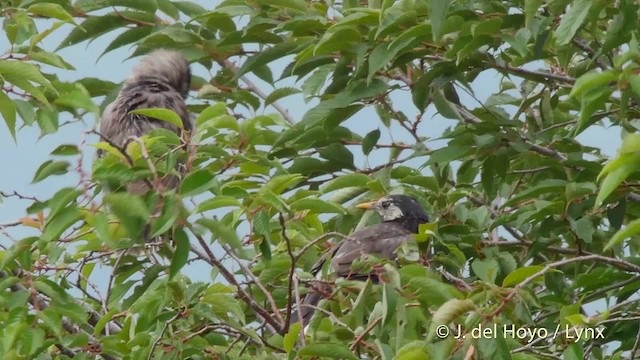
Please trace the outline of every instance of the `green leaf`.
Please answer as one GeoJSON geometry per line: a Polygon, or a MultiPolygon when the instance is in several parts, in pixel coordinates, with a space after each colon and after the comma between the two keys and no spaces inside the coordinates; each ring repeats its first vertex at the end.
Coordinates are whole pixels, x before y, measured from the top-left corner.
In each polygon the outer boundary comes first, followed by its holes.
{"type": "Polygon", "coordinates": [[[62,6],[58,4],[48,3],[39,3],[28,6],[27,12],[45,17],[54,18],[61,20],[65,22],[73,22],[73,18],[62,6]]]}
{"type": "Polygon", "coordinates": [[[7,127],[15,143],[16,140],[16,132],[15,128],[16,124],[16,104],[3,92],[5,91],[0,91],[0,114],[4,120],[7,127]]]}
{"type": "Polygon", "coordinates": [[[475,309],[475,305],[473,301],[468,299],[461,300],[459,299],[451,299],[441,306],[438,309],[433,315],[432,321],[428,333],[426,341],[430,342],[436,333],[436,329],[440,326],[445,326],[447,325],[460,316],[475,309]]]}
{"type": "Polygon", "coordinates": [[[439,306],[451,299],[456,298],[461,298],[463,297],[461,292],[451,285],[445,284],[437,280],[427,277],[414,277],[409,281],[408,288],[414,291],[420,300],[424,301],[430,305],[428,306],[439,306]]]}
{"type": "Polygon", "coordinates": [[[300,350],[298,354],[300,356],[316,356],[322,358],[340,359],[355,360],[360,359],[352,353],[347,347],[341,344],[331,343],[310,343],[300,350]]]}
{"type": "Polygon", "coordinates": [[[227,244],[237,252],[238,252],[238,255],[245,256],[242,252],[242,244],[235,230],[231,227],[217,220],[211,219],[199,219],[197,222],[211,230],[212,236],[212,240],[220,240],[222,243],[227,244]]]}
{"type": "Polygon", "coordinates": [[[128,113],[133,114],[137,114],[146,116],[155,119],[167,122],[176,126],[181,129],[185,128],[184,127],[182,120],[178,114],[171,110],[163,108],[146,108],[144,109],[139,109],[133,110],[128,113]]]}
{"type": "Polygon", "coordinates": [[[334,143],[318,151],[318,154],[323,158],[330,161],[332,165],[333,164],[338,165],[342,168],[351,169],[355,169],[353,159],[353,155],[343,144],[334,143]]]}
{"type": "Polygon", "coordinates": [[[175,277],[188,261],[190,246],[189,240],[185,232],[181,229],[177,229],[174,233],[173,238],[176,248],[171,260],[169,272],[169,278],[171,279],[175,277]]]}
{"type": "Polygon", "coordinates": [[[283,192],[291,186],[296,183],[301,181],[306,178],[298,174],[292,174],[290,175],[279,175],[275,176],[266,183],[264,185],[260,191],[262,193],[267,192],[271,192],[277,195],[281,194],[283,192]]]}
{"type": "Polygon", "coordinates": [[[46,224],[41,237],[43,242],[48,242],[56,240],[75,223],[83,218],[83,213],[75,206],[70,206],[61,210],[51,218],[47,220],[46,224]]]}
{"type": "Polygon", "coordinates": [[[131,28],[123,32],[116,37],[103,51],[98,58],[99,59],[107,53],[113,50],[117,49],[121,47],[138,41],[144,38],[152,33],[154,28],[149,26],[143,26],[141,27],[137,27],[131,28]]]}
{"type": "Polygon", "coordinates": [[[496,193],[496,169],[497,165],[495,156],[491,155],[484,160],[481,172],[481,181],[484,189],[488,197],[491,198],[495,197],[496,193]]]}
{"type": "Polygon", "coordinates": [[[223,293],[216,293],[208,292],[202,299],[203,303],[211,305],[211,310],[219,317],[228,321],[232,318],[228,314],[231,314],[242,323],[246,323],[245,315],[239,302],[231,296],[223,293]]]}
{"type": "Polygon", "coordinates": [[[284,337],[283,342],[284,348],[287,353],[291,353],[292,349],[293,350],[297,340],[299,333],[301,329],[301,325],[298,321],[290,326],[289,331],[284,337]]]}
{"type": "MultiPolygon", "coordinates": [[[[531,276],[541,271],[545,267],[538,265],[533,265],[520,268],[508,274],[504,279],[502,285],[504,287],[509,287],[514,286],[520,283],[531,276]]],[[[533,281],[542,281],[544,278],[542,274],[533,281]]]]}
{"type": "Polygon", "coordinates": [[[450,145],[436,150],[432,152],[430,157],[425,165],[428,165],[436,163],[449,163],[452,161],[460,159],[464,157],[473,152],[473,149],[468,146],[456,145],[450,145]]]}
{"type": "Polygon", "coordinates": [[[400,348],[393,358],[393,360],[430,360],[431,358],[430,354],[428,350],[430,344],[424,341],[413,341],[406,344],[400,348]]]}
{"type": "Polygon", "coordinates": [[[22,61],[4,60],[0,60],[0,74],[7,81],[15,84],[23,89],[29,91],[33,89],[28,89],[23,86],[29,83],[26,81],[31,81],[41,85],[51,91],[57,93],[55,89],[35,65],[22,61]]]}
{"type": "Polygon", "coordinates": [[[249,58],[236,73],[236,78],[238,78],[246,73],[251,71],[258,67],[266,65],[273,61],[288,55],[293,52],[296,48],[304,46],[304,42],[286,41],[258,53],[249,58]]]}
{"type": "Polygon", "coordinates": [[[583,349],[581,344],[577,343],[575,343],[565,347],[567,348],[563,351],[562,358],[564,360],[580,360],[585,358],[583,349]]]}
{"type": "Polygon", "coordinates": [[[252,220],[253,228],[254,232],[258,234],[263,236],[268,243],[270,239],[271,231],[270,222],[270,218],[269,214],[265,211],[261,211],[256,213],[252,220]]]}
{"type": "Polygon", "coordinates": [[[497,261],[492,258],[487,259],[477,259],[472,262],[471,267],[475,275],[483,281],[494,284],[496,279],[499,272],[499,265],[497,261]]]}
{"type": "Polygon", "coordinates": [[[41,181],[52,175],[62,175],[67,173],[70,165],[67,161],[58,161],[48,160],[41,165],[36,172],[32,181],[32,183],[36,183],[41,181]]]}
{"type": "MultiPolygon", "coordinates": [[[[616,168],[608,174],[607,174],[602,183],[595,202],[595,206],[597,207],[601,206],[603,202],[610,194],[614,192],[621,183],[632,173],[637,170],[637,163],[623,162],[620,166],[616,168]]],[[[623,154],[620,158],[640,160],[640,156],[633,154],[623,154]]]]}
{"type": "Polygon", "coordinates": [[[566,45],[571,41],[583,23],[588,14],[593,1],[591,0],[574,0],[570,8],[562,18],[558,27],[555,33],[558,45],[566,45]]]}
{"type": "Polygon", "coordinates": [[[446,98],[444,93],[442,89],[433,88],[431,92],[433,102],[439,114],[448,119],[460,120],[461,116],[458,111],[455,105],[446,98]]]}
{"type": "Polygon", "coordinates": [[[295,88],[289,87],[284,87],[276,89],[275,89],[272,93],[268,95],[264,102],[265,107],[281,99],[294,94],[300,93],[300,90],[295,88]]]}
{"type": "Polygon", "coordinates": [[[80,153],[78,149],[77,145],[68,144],[64,144],[59,146],[51,152],[51,155],[62,156],[72,156],[77,155],[80,153]]]}
{"type": "Polygon", "coordinates": [[[379,139],[381,135],[381,133],[379,129],[377,129],[370,132],[363,138],[362,145],[362,150],[364,154],[365,155],[369,155],[370,153],[377,144],[379,139]]]}
{"type": "Polygon", "coordinates": [[[604,248],[605,252],[612,248],[612,247],[617,245],[627,238],[640,234],[640,219],[636,219],[628,223],[625,228],[620,230],[616,232],[613,236],[607,243],[604,248]]]}
{"type": "Polygon", "coordinates": [[[321,190],[325,194],[336,190],[351,187],[366,187],[367,183],[372,179],[370,177],[364,174],[358,173],[349,173],[351,174],[344,175],[325,183],[321,190]]]}
{"type": "Polygon", "coordinates": [[[433,36],[434,41],[439,42],[442,36],[442,32],[445,21],[447,18],[449,8],[451,1],[433,0],[428,0],[429,16],[430,22],[432,26],[433,36]]]}
{"type": "Polygon", "coordinates": [[[180,189],[180,194],[185,197],[192,196],[205,192],[209,190],[214,186],[215,182],[215,176],[210,172],[206,170],[197,170],[190,173],[183,179],[180,189]]]}
{"type": "Polygon", "coordinates": [[[154,13],[158,7],[158,4],[156,0],[79,0],[74,3],[74,6],[81,10],[85,12],[89,12],[105,8],[109,8],[113,6],[124,6],[129,8],[136,9],[152,13],[154,13]]]}
{"type": "Polygon", "coordinates": [[[140,197],[129,194],[121,193],[110,193],[104,196],[105,202],[110,205],[111,212],[117,217],[128,232],[132,237],[136,237],[140,236],[143,228],[150,216],[150,211],[140,197]]]}
{"type": "Polygon", "coordinates": [[[81,25],[73,29],[65,39],[61,43],[56,50],[58,50],[90,39],[94,39],[101,35],[116,29],[125,27],[126,24],[128,24],[128,20],[116,14],[112,13],[110,14],[95,16],[88,16],[81,25]]]}
{"type": "Polygon", "coordinates": [[[525,18],[525,26],[530,29],[532,22],[532,21],[538,13],[539,9],[543,2],[543,0],[525,0],[524,8],[525,18]]]}
{"type": "Polygon", "coordinates": [[[305,199],[301,199],[294,202],[290,205],[292,210],[300,211],[305,210],[310,210],[316,213],[331,213],[346,214],[346,210],[339,205],[334,203],[329,202],[318,199],[307,198],[305,199]]]}
{"type": "Polygon", "coordinates": [[[222,196],[217,196],[211,199],[208,199],[198,204],[194,213],[198,213],[223,207],[240,207],[241,203],[235,198],[230,196],[226,196],[220,195],[222,196]]]}

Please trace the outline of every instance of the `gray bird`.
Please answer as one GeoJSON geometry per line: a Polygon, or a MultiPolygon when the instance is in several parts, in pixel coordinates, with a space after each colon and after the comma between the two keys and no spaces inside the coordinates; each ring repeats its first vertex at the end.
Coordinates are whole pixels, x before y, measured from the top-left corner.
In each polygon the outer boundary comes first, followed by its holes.
{"type": "MultiPolygon", "coordinates": [[[[320,271],[327,259],[331,257],[330,266],[337,276],[353,280],[365,280],[370,277],[377,282],[376,273],[357,273],[352,268],[353,262],[366,255],[374,255],[381,258],[396,259],[396,250],[405,243],[413,240],[412,234],[418,234],[419,224],[428,223],[429,219],[422,207],[415,199],[405,195],[389,195],[378,200],[357,205],[357,207],[376,211],[382,218],[383,223],[368,226],[351,234],[348,239],[341,240],[332,250],[324,254],[312,268],[311,272],[314,276],[320,271]]],[[[307,325],[315,310],[314,308],[322,298],[320,291],[314,291],[306,295],[301,304],[301,311],[303,323],[307,325]]],[[[295,313],[291,316],[290,325],[299,321],[299,314],[295,313]]]]}
{"type": "MultiPolygon", "coordinates": [[[[126,80],[115,101],[107,106],[100,122],[100,135],[114,145],[121,149],[125,148],[132,138],[142,136],[155,129],[167,129],[181,136],[181,129],[171,123],[142,115],[129,113],[133,110],[151,108],[164,108],[174,111],[181,119],[185,131],[191,131],[193,127],[187,108],[185,100],[190,88],[191,74],[189,63],[182,54],[174,51],[159,49],[147,54],[134,68],[132,73],[126,80]]],[[[149,182],[137,181],[127,186],[127,190],[132,194],[141,195],[149,191],[149,182]]],[[[166,176],[161,180],[164,188],[175,188],[178,184],[179,179],[175,176],[166,176]]],[[[103,154],[98,151],[98,157],[103,154]]],[[[159,213],[160,207],[154,213],[159,213]]],[[[147,227],[145,234],[149,231],[147,227]]]]}

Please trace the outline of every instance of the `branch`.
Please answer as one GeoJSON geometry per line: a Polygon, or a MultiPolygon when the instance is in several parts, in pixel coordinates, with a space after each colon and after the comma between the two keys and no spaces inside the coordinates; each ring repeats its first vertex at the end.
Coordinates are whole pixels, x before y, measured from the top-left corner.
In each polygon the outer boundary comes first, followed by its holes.
{"type": "Polygon", "coordinates": [[[234,254],[232,249],[226,245],[222,245],[223,249],[226,251],[228,255],[236,261],[242,270],[244,274],[252,279],[254,283],[258,286],[268,300],[272,308],[272,310],[280,322],[284,321],[276,304],[274,299],[271,294],[260,281],[244,263],[234,254]]]}
{"type": "Polygon", "coordinates": [[[280,323],[259,304],[240,286],[232,273],[225,267],[222,264],[213,253],[200,234],[198,234],[192,230],[192,234],[196,237],[203,249],[204,253],[193,245],[191,246],[191,250],[203,260],[218,269],[225,279],[228,282],[236,287],[238,292],[238,296],[260,317],[270,326],[272,331],[284,335],[284,324],[280,323]]]}

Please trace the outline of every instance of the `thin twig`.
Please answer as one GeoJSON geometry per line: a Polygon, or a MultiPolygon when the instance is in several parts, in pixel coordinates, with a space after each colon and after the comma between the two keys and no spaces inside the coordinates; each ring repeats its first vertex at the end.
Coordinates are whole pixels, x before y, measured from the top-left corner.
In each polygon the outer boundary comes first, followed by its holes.
{"type": "Polygon", "coordinates": [[[219,270],[220,272],[226,280],[237,288],[238,296],[260,317],[269,325],[272,331],[284,335],[284,325],[273,318],[273,316],[252,298],[238,283],[234,275],[224,266],[222,264],[213,253],[202,236],[193,231],[191,231],[198,241],[203,249],[204,253],[192,244],[191,250],[202,259],[219,270]]]}
{"type": "Polygon", "coordinates": [[[273,297],[271,294],[260,281],[244,263],[234,254],[232,249],[227,245],[222,245],[223,248],[231,258],[233,258],[240,267],[245,275],[250,277],[253,281],[263,293],[269,302],[275,315],[280,322],[283,322],[284,320],[281,315],[273,297]]]}

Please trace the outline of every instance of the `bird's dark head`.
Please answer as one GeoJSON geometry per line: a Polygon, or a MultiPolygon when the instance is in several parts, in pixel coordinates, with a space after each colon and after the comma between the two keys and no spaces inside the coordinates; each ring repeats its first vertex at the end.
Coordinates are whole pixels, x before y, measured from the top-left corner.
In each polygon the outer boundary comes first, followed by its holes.
{"type": "Polygon", "coordinates": [[[383,222],[399,222],[405,224],[413,233],[417,232],[417,225],[423,223],[428,223],[429,219],[426,213],[420,204],[413,198],[406,195],[396,194],[386,196],[376,201],[368,202],[357,205],[357,207],[364,209],[370,209],[376,211],[382,218],[383,222]]]}

